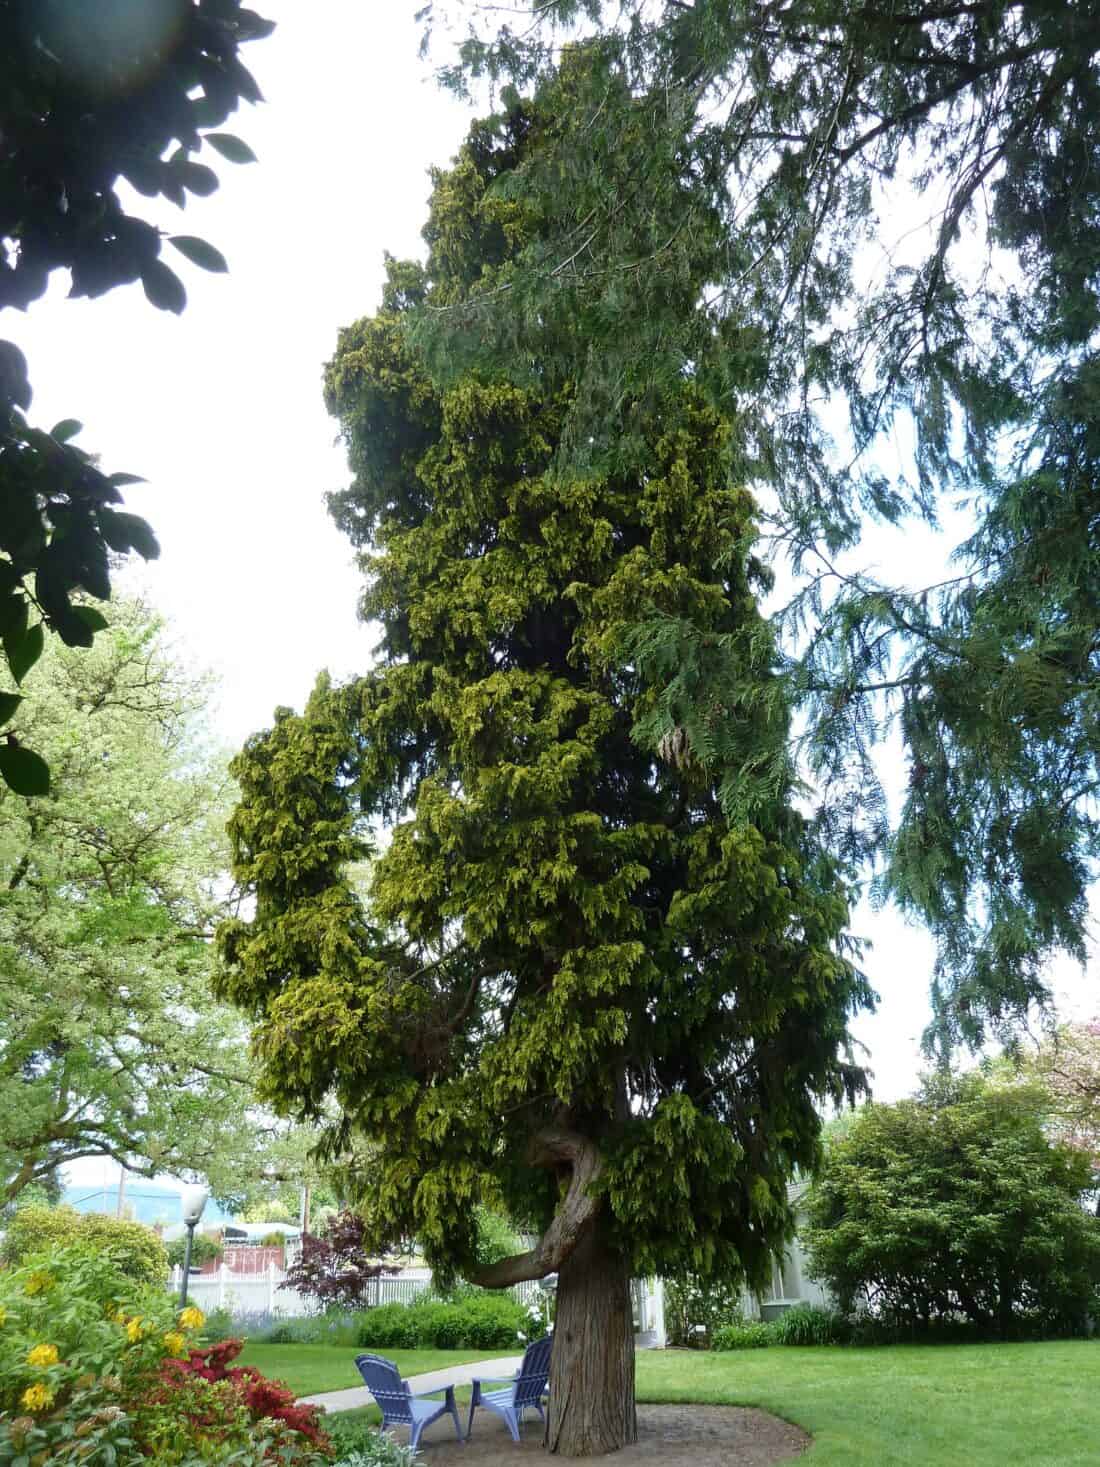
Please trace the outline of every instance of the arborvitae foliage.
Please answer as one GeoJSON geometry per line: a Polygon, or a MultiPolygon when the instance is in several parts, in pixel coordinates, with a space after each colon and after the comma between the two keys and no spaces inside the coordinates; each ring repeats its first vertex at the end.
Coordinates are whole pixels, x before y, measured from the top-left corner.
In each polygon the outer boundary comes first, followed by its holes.
{"type": "Polygon", "coordinates": [[[786,1178],[818,1159],[819,1099],[851,1092],[863,1078],[846,1058],[848,1018],[870,995],[842,948],[847,896],[835,870],[807,836],[782,765],[787,721],[772,670],[773,644],[756,606],[752,498],[729,479],[736,431],[686,379],[644,418],[645,467],[626,474],[551,471],[576,386],[552,373],[523,388],[471,372],[443,392],[434,387],[406,331],[415,306],[457,292],[485,258],[503,257],[535,222],[488,202],[488,186],[530,146],[539,118],[519,108],[475,130],[452,170],[435,178],[427,267],[391,262],[381,311],[343,332],[327,377],[327,397],[347,440],[355,482],[332,502],[337,519],[361,549],[367,584],[361,611],[383,629],[377,668],[345,688],[322,681],[302,716],[285,711],[234,762],[243,797],[231,824],[239,877],[256,892],[255,918],[223,928],[224,990],[253,1012],[268,1098],[312,1115],[332,1096],[346,1120],[334,1145],[357,1129],[372,1143],[370,1167],[358,1183],[375,1243],[415,1234],[437,1276],[460,1272],[494,1287],[560,1270],[553,1445],[575,1454],[617,1446],[633,1433],[629,1275],[655,1271],[760,1281],[790,1228],[786,1178]],[[769,763],[767,780],[753,780],[755,820],[724,816],[716,779],[673,738],[657,757],[635,736],[663,692],[641,673],[626,632],[646,609],[725,647],[739,674],[741,746],[769,763]],[[542,1234],[531,1254],[477,1268],[477,1204],[493,1205],[542,1234]],[[374,860],[367,908],[347,874],[377,822],[391,827],[374,860]]]}
{"type": "MultiPolygon", "coordinates": [[[[1084,952],[1087,884],[1095,870],[1100,554],[1094,499],[1100,448],[1100,22],[1094,2],[867,5],[858,0],[773,5],[731,0],[539,0],[522,20],[476,0],[425,6],[438,30],[461,14],[473,25],[450,81],[489,77],[566,99],[535,154],[496,193],[540,217],[541,230],[446,310],[425,310],[418,331],[438,375],[473,360],[520,383],[549,355],[578,384],[559,446],[568,463],[635,464],[651,396],[689,370],[714,404],[740,409],[745,482],[766,481],[775,495],[775,535],[804,580],[785,627],[810,728],[808,753],[819,784],[824,832],[842,856],[877,860],[882,890],[929,923],[940,946],[937,992],[940,1038],[974,1042],[1045,995],[1043,968],[1052,951],[1084,952]],[[967,495],[976,523],[945,583],[928,587],[855,574],[837,553],[855,545],[868,519],[936,518],[946,498],[967,495]],[[874,746],[901,727],[911,795],[894,822],[874,771],[874,746]]],[[[643,630],[688,672],[701,662],[699,641],[658,625],[643,630]]]]}

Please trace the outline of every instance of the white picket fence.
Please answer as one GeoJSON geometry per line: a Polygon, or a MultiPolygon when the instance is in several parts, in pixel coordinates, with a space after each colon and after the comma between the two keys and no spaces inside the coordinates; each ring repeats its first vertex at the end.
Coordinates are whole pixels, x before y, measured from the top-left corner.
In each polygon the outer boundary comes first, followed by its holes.
{"type": "MultiPolygon", "coordinates": [[[[232,1272],[224,1263],[212,1274],[192,1274],[188,1282],[188,1300],[207,1312],[225,1307],[235,1315],[272,1314],[287,1317],[298,1317],[316,1313],[314,1301],[293,1290],[280,1287],[285,1282],[286,1272],[272,1264],[262,1274],[232,1272]]],[[[409,1303],[431,1287],[431,1272],[426,1269],[405,1269],[399,1275],[381,1277],[372,1289],[371,1302],[380,1304],[394,1302],[409,1303]]],[[[539,1284],[526,1281],[510,1291],[524,1304],[532,1303],[540,1297],[539,1284]]],[[[169,1288],[178,1297],[182,1280],[181,1270],[177,1267],[172,1272],[169,1288]]]]}

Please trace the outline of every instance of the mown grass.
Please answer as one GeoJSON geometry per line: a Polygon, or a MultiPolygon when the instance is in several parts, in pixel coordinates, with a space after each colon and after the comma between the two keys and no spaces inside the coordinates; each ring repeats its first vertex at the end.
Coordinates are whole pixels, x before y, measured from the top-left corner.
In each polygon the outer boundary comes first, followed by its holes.
{"type": "MultiPolygon", "coordinates": [[[[253,1365],[267,1376],[284,1381],[298,1396],[360,1387],[363,1383],[354,1364],[355,1356],[363,1352],[362,1348],[333,1346],[325,1344],[263,1344],[248,1341],[236,1363],[253,1365]]],[[[395,1349],[378,1352],[393,1360],[404,1377],[440,1370],[478,1360],[502,1358],[508,1351],[416,1350],[395,1349]]]]}
{"type": "Polygon", "coordinates": [[[1068,1341],[1014,1345],[800,1349],[777,1348],[722,1354],[671,1351],[639,1353],[637,1373],[638,1400],[650,1402],[692,1402],[759,1406],[799,1425],[814,1437],[814,1445],[802,1460],[818,1467],[1038,1467],[1095,1467],[1100,1460],[1100,1341],[1068,1341]]]}
{"type": "MultiPolygon", "coordinates": [[[[689,1402],[759,1406],[799,1425],[814,1437],[814,1445],[801,1461],[812,1467],[1025,1467],[1096,1467],[1100,1459],[1100,1340],[1027,1344],[919,1347],[770,1349],[721,1354],[675,1351],[639,1353],[637,1364],[638,1400],[644,1402],[689,1402]]],[[[300,1395],[357,1384],[352,1350],[323,1346],[247,1346],[242,1359],[289,1382],[300,1395]]],[[[460,1351],[395,1351],[390,1353],[406,1377],[490,1356],[460,1351]]],[[[340,1414],[347,1421],[378,1421],[376,1407],[340,1414]]]]}

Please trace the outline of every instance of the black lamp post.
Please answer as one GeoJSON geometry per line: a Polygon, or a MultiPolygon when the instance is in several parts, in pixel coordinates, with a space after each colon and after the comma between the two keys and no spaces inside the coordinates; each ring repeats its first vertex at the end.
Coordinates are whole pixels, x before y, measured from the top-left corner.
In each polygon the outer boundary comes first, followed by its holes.
{"type": "Polygon", "coordinates": [[[195,1228],[200,1220],[209,1196],[208,1188],[200,1185],[189,1185],[182,1190],[182,1209],[183,1221],[187,1229],[187,1237],[179,1306],[182,1310],[186,1305],[190,1266],[195,1228]]]}

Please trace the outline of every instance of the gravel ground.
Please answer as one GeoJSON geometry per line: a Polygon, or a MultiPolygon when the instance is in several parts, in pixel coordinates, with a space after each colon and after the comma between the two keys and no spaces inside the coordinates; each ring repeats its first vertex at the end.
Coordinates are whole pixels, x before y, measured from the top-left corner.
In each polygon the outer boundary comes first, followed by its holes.
{"type": "MultiPolygon", "coordinates": [[[[639,1441],[613,1455],[614,1467],[628,1467],[660,1461],[662,1467],[763,1467],[792,1461],[806,1450],[812,1439],[800,1429],[764,1411],[747,1408],[698,1405],[642,1405],[638,1407],[639,1441]]],[[[519,1445],[512,1442],[502,1420],[487,1411],[477,1411],[472,1437],[463,1445],[455,1440],[453,1424],[445,1417],[429,1426],[419,1445],[426,1467],[508,1467],[517,1457],[529,1461],[541,1452],[542,1424],[529,1411],[525,1416],[519,1445]]],[[[408,1438],[401,1428],[395,1433],[402,1442],[408,1438]]]]}

